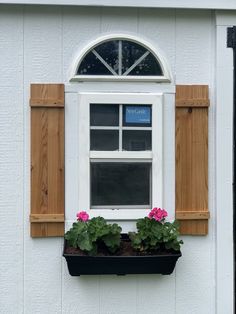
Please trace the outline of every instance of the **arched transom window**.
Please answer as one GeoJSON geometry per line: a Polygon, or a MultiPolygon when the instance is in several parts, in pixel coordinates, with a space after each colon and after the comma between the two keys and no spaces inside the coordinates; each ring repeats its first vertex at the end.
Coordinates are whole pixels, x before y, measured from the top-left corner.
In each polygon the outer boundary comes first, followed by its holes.
{"type": "Polygon", "coordinates": [[[169,81],[169,76],[165,67],[156,53],[146,45],[129,38],[109,38],[109,39],[98,42],[84,52],[80,58],[76,65],[76,69],[74,72],[74,79],[79,80],[102,79],[115,80],[113,79],[126,80],[146,80],[169,81]]]}

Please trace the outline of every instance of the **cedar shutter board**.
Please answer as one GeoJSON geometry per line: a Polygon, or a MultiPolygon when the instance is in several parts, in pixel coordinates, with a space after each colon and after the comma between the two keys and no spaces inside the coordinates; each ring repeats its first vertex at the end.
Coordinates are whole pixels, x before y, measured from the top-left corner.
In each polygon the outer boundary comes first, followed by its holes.
{"type": "Polygon", "coordinates": [[[209,217],[208,204],[208,109],[209,105],[208,86],[204,85],[177,85],[176,88],[176,218],[180,223],[180,233],[184,235],[206,235],[208,232],[208,221],[209,217]]]}
{"type": "Polygon", "coordinates": [[[30,220],[32,237],[39,237],[64,236],[64,142],[64,84],[31,84],[31,96],[30,100],[31,112],[31,211],[30,220]]]}

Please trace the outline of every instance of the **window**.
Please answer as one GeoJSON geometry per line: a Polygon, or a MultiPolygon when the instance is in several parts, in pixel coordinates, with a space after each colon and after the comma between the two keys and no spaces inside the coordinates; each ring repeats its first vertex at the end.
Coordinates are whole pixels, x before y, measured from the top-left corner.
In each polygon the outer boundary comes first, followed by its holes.
{"type": "Polygon", "coordinates": [[[161,67],[158,61],[151,52],[141,45],[131,41],[125,40],[110,40],[100,44],[96,46],[90,51],[86,54],[84,58],[81,62],[78,68],[77,73],[79,75],[120,75],[124,76],[131,75],[131,76],[152,75],[162,76],[163,75],[161,67]]]}
{"type": "Polygon", "coordinates": [[[88,46],[84,49],[79,57],[76,61],[72,76],[72,81],[97,80],[138,80],[171,81],[164,60],[160,61],[159,54],[156,53],[149,43],[147,44],[132,36],[112,35],[114,36],[104,36],[88,46]]]}
{"type": "Polygon", "coordinates": [[[153,204],[162,204],[162,94],[153,94],[95,93],[79,93],[78,129],[78,170],[80,174],[79,183],[79,208],[89,210],[91,215],[101,215],[108,219],[135,219],[144,215],[146,210],[150,209],[153,204]]]}

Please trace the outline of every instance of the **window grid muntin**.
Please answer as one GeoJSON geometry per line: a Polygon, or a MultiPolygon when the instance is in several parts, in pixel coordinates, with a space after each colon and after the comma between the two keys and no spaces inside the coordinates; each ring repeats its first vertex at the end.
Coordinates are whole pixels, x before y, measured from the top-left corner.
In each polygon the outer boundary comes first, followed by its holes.
{"type": "MultiPolygon", "coordinates": [[[[152,151],[152,104],[127,104],[123,103],[125,104],[117,104],[118,107],[119,105],[119,126],[91,126],[91,122],[90,125],[90,130],[119,130],[119,152],[124,152],[127,150],[123,150],[123,132],[124,130],[137,131],[151,131],[151,150],[142,150],[145,151],[152,151]],[[151,127],[139,126],[141,127],[133,126],[123,126],[123,110],[124,106],[128,106],[145,106],[150,107],[151,111],[150,121],[151,127]]],[[[91,111],[91,106],[95,104],[96,105],[95,103],[90,103],[90,113],[91,111]]],[[[106,105],[113,105],[115,104],[111,104],[107,103],[106,105]]],[[[90,142],[91,140],[91,131],[90,133],[90,142]]],[[[139,153],[139,150],[135,151],[139,153]]],[[[91,152],[91,147],[90,150],[91,152]]]]}

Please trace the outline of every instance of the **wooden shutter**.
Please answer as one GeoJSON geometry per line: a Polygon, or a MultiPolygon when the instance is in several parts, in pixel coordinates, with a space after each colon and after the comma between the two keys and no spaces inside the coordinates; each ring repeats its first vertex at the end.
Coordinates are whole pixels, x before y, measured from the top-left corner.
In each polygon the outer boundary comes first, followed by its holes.
{"type": "Polygon", "coordinates": [[[208,204],[208,109],[209,105],[208,86],[202,85],[178,85],[176,88],[176,217],[180,222],[180,230],[181,234],[196,235],[204,235],[208,233],[208,221],[209,217],[208,204]]]}
{"type": "Polygon", "coordinates": [[[31,111],[31,212],[30,216],[31,228],[31,237],[64,236],[64,84],[31,84],[31,97],[30,101],[31,111]]]}

